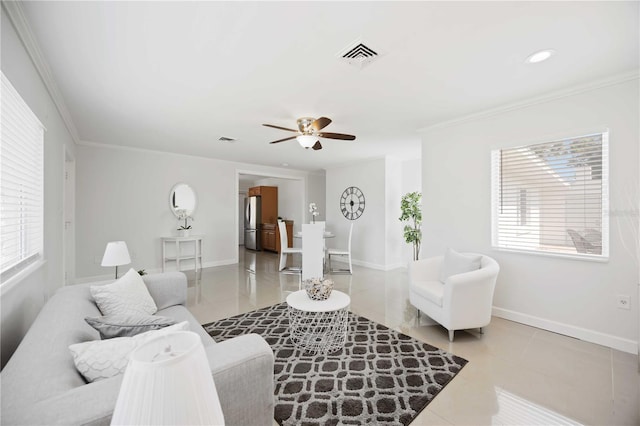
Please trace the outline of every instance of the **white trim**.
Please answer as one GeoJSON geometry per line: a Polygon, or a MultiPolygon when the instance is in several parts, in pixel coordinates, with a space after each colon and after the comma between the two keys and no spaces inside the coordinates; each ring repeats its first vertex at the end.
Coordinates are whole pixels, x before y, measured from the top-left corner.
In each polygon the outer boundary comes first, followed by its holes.
{"type": "MultiPolygon", "coordinates": [[[[100,282],[115,281],[113,273],[105,275],[87,276],[86,277],[78,278],[74,282],[74,284],[82,284],[87,283],[100,282]]],[[[205,268],[223,266],[230,265],[239,263],[233,259],[224,259],[226,260],[204,262],[202,266],[205,268]]],[[[144,268],[146,274],[162,273],[162,266],[157,268],[151,268],[153,269],[144,268]]],[[[194,270],[193,266],[188,268],[183,268],[180,272],[190,271],[194,270]]],[[[171,270],[167,270],[164,272],[175,272],[177,271],[171,270]]]]}
{"type": "MultiPolygon", "coordinates": [[[[389,271],[395,269],[401,268],[405,268],[408,266],[404,263],[398,263],[386,265],[374,263],[358,260],[352,259],[352,264],[355,265],[361,266],[372,269],[384,271],[389,271]]],[[[332,263],[336,262],[345,263],[349,263],[344,256],[339,256],[341,257],[336,256],[336,259],[332,258],[332,263]]]]}
{"type": "MultiPolygon", "coordinates": [[[[231,164],[239,164],[239,162],[211,157],[189,154],[182,153],[171,151],[165,151],[156,149],[144,148],[129,146],[112,144],[82,140],[79,140],[77,145],[90,147],[111,149],[128,151],[133,152],[150,153],[174,155],[182,157],[200,159],[200,160],[207,159],[214,160],[231,164]]],[[[272,167],[270,166],[261,166],[264,167],[272,167]]]]}
{"type": "Polygon", "coordinates": [[[592,330],[539,317],[494,306],[492,310],[492,315],[498,317],[557,333],[604,346],[632,354],[637,354],[638,350],[638,342],[628,339],[592,330]]]}
{"type": "Polygon", "coordinates": [[[448,127],[493,116],[547,102],[610,86],[619,84],[633,80],[640,79],[640,70],[634,70],[589,83],[551,92],[541,96],[526,99],[526,100],[500,106],[444,121],[432,124],[418,129],[417,132],[421,133],[429,130],[448,127]]]}
{"type": "Polygon", "coordinates": [[[34,272],[46,264],[46,260],[40,259],[35,261],[30,264],[5,281],[0,285],[0,295],[3,296],[17,284],[25,279],[34,272]]]}
{"type": "Polygon", "coordinates": [[[601,263],[609,263],[609,256],[583,254],[579,255],[575,254],[536,250],[516,249],[492,246],[491,249],[495,251],[527,255],[533,255],[547,257],[558,258],[581,261],[601,263]]]}
{"type": "Polygon", "coordinates": [[[19,1],[3,1],[2,6],[5,10],[17,33],[43,82],[65,125],[75,143],[79,143],[79,135],[63,97],[53,76],[50,68],[37,42],[19,1]]]}

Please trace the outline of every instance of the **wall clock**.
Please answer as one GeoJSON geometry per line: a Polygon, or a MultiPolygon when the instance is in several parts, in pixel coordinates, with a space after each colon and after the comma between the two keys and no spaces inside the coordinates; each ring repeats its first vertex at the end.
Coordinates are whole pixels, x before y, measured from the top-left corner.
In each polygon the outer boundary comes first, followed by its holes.
{"type": "Polygon", "coordinates": [[[352,220],[358,219],[364,211],[365,207],[365,198],[363,193],[359,188],[352,186],[346,189],[342,194],[340,200],[340,209],[345,218],[352,220]]]}

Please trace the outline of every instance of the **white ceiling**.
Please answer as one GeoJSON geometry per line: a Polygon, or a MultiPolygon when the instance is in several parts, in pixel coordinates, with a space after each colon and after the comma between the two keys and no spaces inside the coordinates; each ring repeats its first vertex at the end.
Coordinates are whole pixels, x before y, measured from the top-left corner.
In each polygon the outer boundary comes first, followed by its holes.
{"type": "Polygon", "coordinates": [[[82,141],[166,151],[274,166],[287,162],[292,169],[318,170],[366,158],[390,155],[402,158],[420,157],[418,128],[639,69],[639,2],[116,2],[31,2],[22,3],[25,15],[57,83],[82,141]],[[295,119],[304,116],[329,116],[334,122],[325,131],[356,134],[356,141],[323,140],[323,151],[304,150],[294,140],[273,145],[267,143],[292,134],[261,126],[262,122],[295,129],[295,119]],[[357,38],[382,55],[363,70],[340,61],[337,55],[357,38]],[[549,47],[558,53],[547,62],[532,65],[523,62],[529,54],[549,47]],[[218,142],[220,135],[238,139],[233,143],[218,142]]]}

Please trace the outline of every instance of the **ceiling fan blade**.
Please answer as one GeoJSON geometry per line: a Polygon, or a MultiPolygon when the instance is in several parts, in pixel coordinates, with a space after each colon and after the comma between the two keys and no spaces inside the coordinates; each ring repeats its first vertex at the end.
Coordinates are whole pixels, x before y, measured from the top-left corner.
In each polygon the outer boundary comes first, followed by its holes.
{"type": "Polygon", "coordinates": [[[263,124],[263,126],[269,127],[282,130],[294,132],[298,133],[298,130],[291,129],[278,126],[267,124],[263,124]]]}
{"type": "Polygon", "coordinates": [[[355,136],[346,134],[334,133],[330,133],[325,132],[321,133],[317,133],[317,136],[325,138],[333,139],[348,140],[355,140],[356,138],[355,136]]]}
{"type": "Polygon", "coordinates": [[[313,131],[318,132],[322,129],[329,125],[332,121],[332,120],[326,117],[321,117],[317,119],[312,123],[311,123],[310,127],[313,131]]]}
{"type": "Polygon", "coordinates": [[[293,136],[289,137],[274,141],[268,143],[272,144],[281,142],[293,139],[297,138],[295,137],[297,136],[293,136]]]}
{"type": "Polygon", "coordinates": [[[322,146],[320,142],[318,140],[312,147],[313,150],[318,150],[322,149],[322,146]]]}

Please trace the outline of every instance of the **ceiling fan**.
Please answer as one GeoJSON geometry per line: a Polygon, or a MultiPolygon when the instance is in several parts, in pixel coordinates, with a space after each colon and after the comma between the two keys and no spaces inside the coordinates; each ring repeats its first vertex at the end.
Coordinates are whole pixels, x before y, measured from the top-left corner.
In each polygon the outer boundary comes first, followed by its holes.
{"type": "Polygon", "coordinates": [[[302,117],[297,120],[298,130],[291,129],[268,124],[263,124],[263,126],[299,133],[297,135],[270,142],[271,144],[283,142],[289,140],[295,139],[305,148],[311,148],[314,150],[321,150],[322,146],[318,138],[323,138],[345,140],[355,140],[355,136],[346,134],[336,133],[321,132],[321,130],[330,124],[332,120],[326,117],[321,117],[317,119],[309,117],[302,117]]]}

